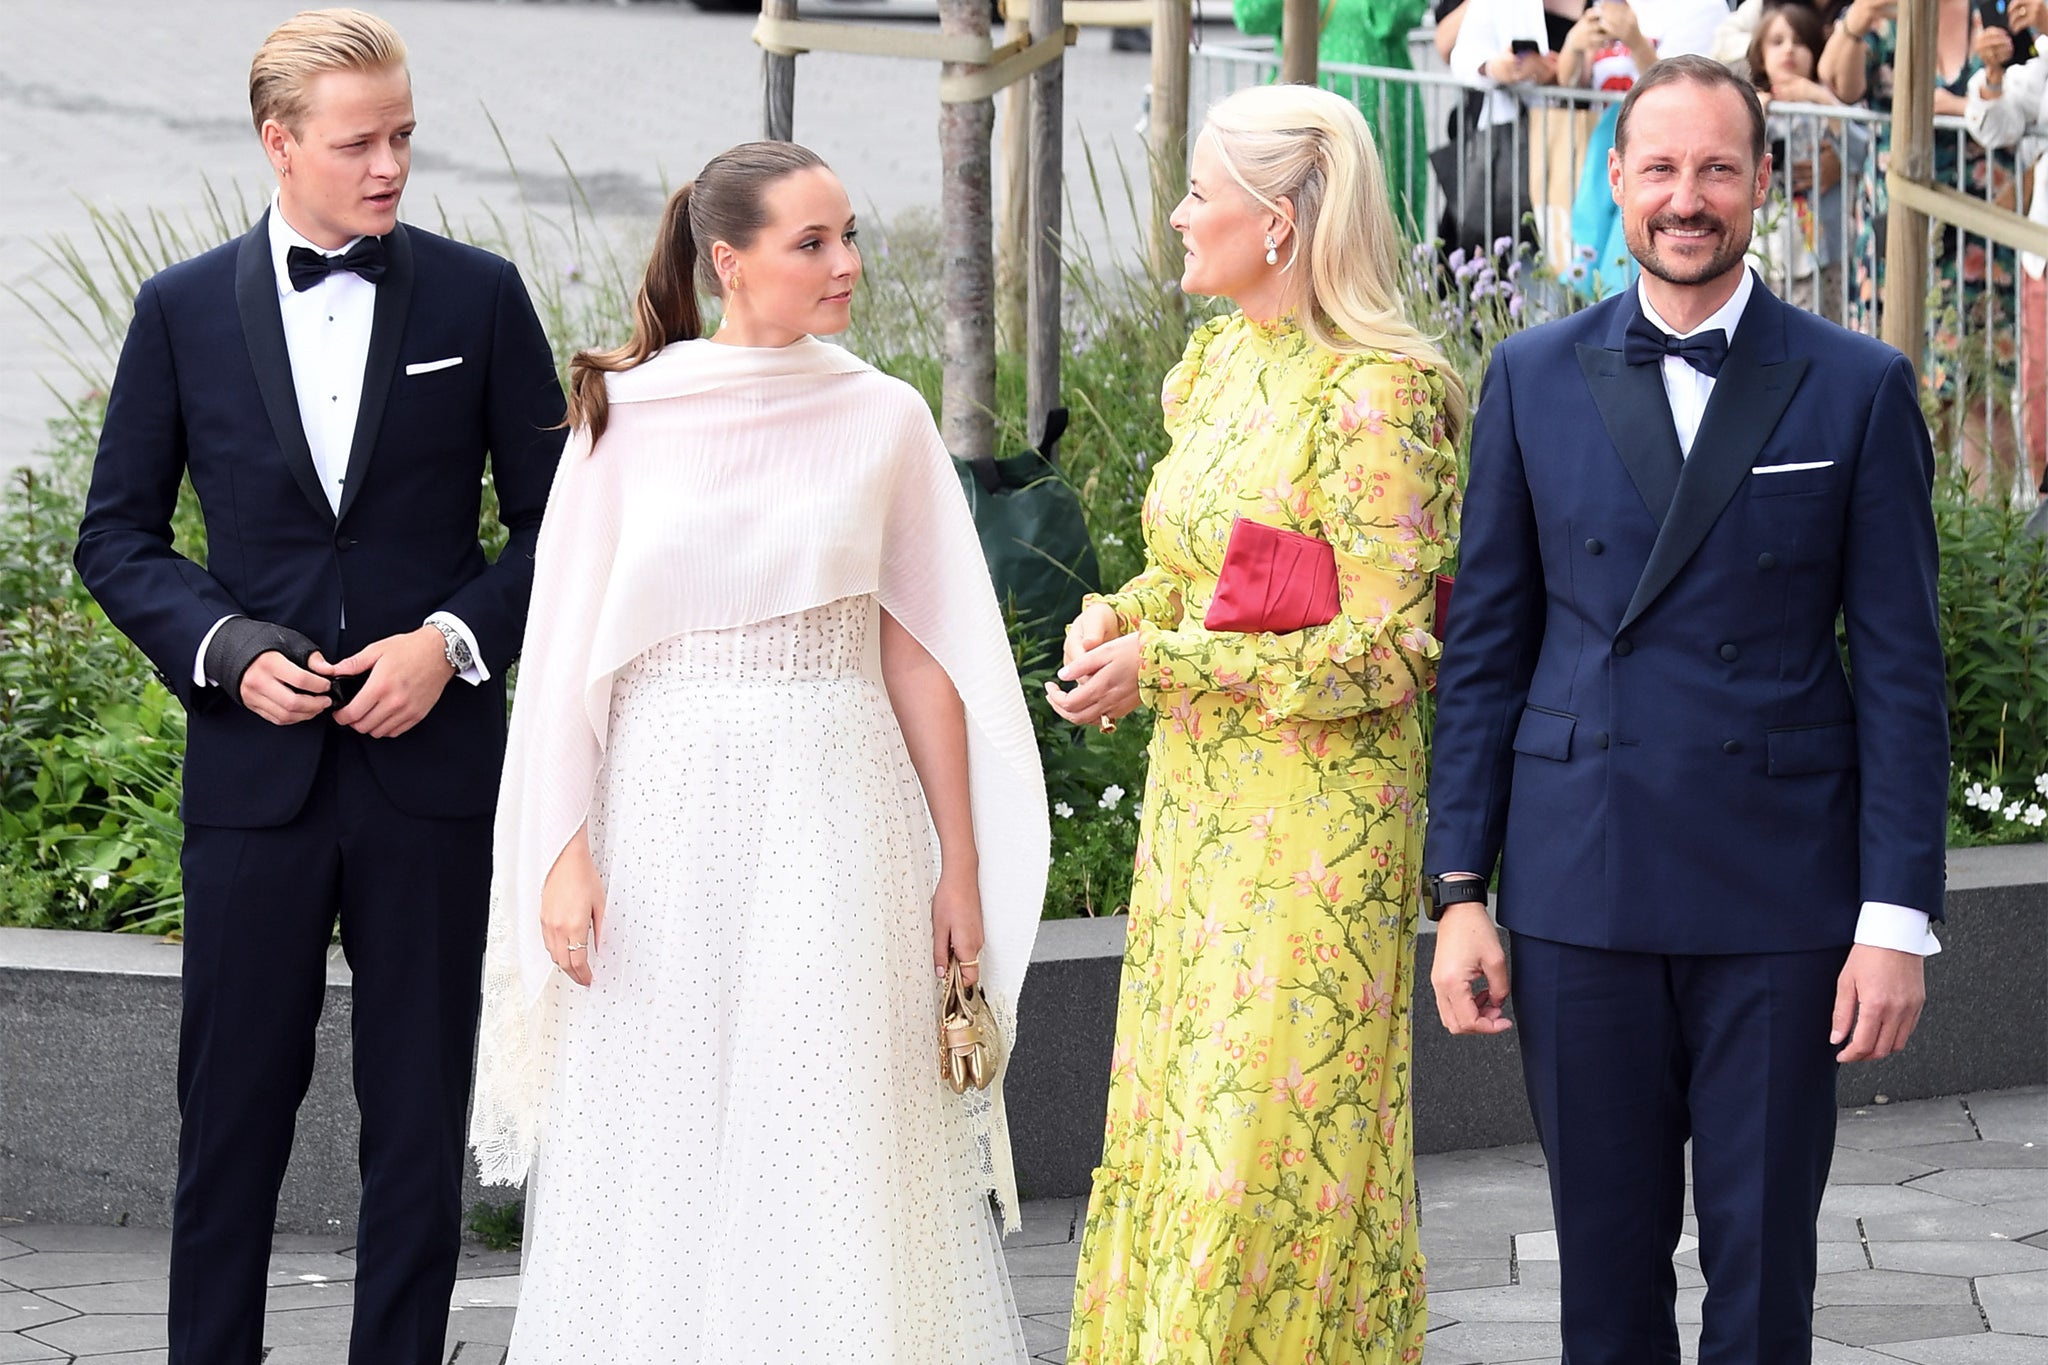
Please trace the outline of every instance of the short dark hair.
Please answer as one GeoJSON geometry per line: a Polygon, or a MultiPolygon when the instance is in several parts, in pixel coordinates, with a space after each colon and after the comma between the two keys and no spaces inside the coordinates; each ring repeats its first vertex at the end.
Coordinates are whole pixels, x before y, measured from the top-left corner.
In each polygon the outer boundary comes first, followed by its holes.
{"type": "Polygon", "coordinates": [[[1621,104],[1614,131],[1614,149],[1624,156],[1632,112],[1638,101],[1648,92],[1662,86],[1683,82],[1709,87],[1721,86],[1738,93],[1749,116],[1751,127],[1752,169],[1762,164],[1768,142],[1764,111],[1754,89],[1723,63],[1703,55],[1687,54],[1660,60],[1638,79],[1621,104]]]}

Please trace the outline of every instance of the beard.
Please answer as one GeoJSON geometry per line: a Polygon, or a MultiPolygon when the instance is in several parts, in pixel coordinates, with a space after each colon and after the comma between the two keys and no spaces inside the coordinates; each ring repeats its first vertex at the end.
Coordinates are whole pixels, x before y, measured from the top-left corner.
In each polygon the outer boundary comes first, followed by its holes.
{"type": "Polygon", "coordinates": [[[1672,285],[1697,286],[1718,278],[1742,264],[1752,237],[1753,223],[1746,214],[1735,228],[1709,213],[1685,217],[1661,214],[1642,223],[1625,224],[1625,238],[1631,253],[1645,272],[1672,285]],[[1657,233],[1670,230],[1704,230],[1719,233],[1719,244],[1709,257],[1677,259],[1657,249],[1657,233]]]}

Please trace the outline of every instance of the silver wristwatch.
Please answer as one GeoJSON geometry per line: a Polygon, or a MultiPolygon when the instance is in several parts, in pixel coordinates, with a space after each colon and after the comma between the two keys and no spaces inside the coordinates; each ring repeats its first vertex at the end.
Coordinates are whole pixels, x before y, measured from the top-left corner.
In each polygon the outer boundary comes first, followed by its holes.
{"type": "Polygon", "coordinates": [[[474,655],[468,643],[460,631],[447,622],[438,620],[429,622],[444,638],[446,660],[457,675],[470,671],[474,664],[474,655]]]}

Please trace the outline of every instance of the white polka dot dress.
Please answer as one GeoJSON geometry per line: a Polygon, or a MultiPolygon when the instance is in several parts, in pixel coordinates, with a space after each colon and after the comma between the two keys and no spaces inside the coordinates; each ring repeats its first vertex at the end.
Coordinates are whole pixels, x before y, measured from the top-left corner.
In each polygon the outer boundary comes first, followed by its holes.
{"type": "Polygon", "coordinates": [[[965,1103],[939,1083],[929,907],[937,861],[929,816],[884,690],[862,671],[873,602],[864,596],[738,629],[682,634],[650,649],[620,674],[613,690],[606,758],[590,813],[591,843],[608,898],[589,990],[554,981],[560,1066],[529,1188],[524,1279],[507,1365],[675,1365],[748,1361],[894,1365],[1011,1365],[1027,1357],[965,1103]]]}

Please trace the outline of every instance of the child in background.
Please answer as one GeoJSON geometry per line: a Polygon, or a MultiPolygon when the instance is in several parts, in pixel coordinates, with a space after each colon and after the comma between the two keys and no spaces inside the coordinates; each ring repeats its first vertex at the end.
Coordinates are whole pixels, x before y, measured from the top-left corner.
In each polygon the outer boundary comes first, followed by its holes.
{"type": "MultiPolygon", "coordinates": [[[[1870,148],[1868,132],[1862,125],[1809,113],[1770,113],[1767,124],[1774,159],[1772,196],[1759,212],[1754,250],[1769,283],[1784,298],[1839,323],[1845,318],[1844,268],[1847,231],[1844,167],[1858,167],[1870,148]]],[[[1815,77],[1827,30],[1815,10],[1796,4],[1778,4],[1766,9],[1749,50],[1750,75],[1768,111],[1773,104],[1840,106],[1842,102],[1815,77]]]]}

